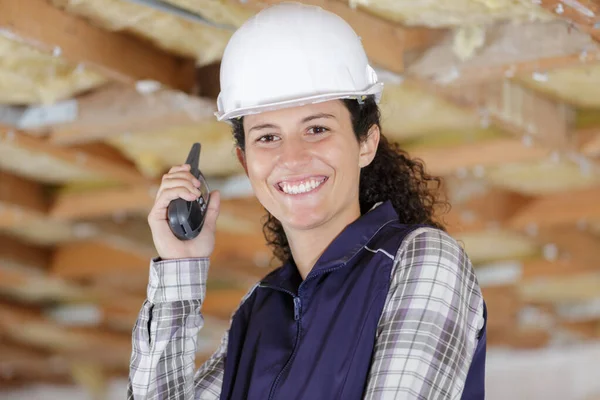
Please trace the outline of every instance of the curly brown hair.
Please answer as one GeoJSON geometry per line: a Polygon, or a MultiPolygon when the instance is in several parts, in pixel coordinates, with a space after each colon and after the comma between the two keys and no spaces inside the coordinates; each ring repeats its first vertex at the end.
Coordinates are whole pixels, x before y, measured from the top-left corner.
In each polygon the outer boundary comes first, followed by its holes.
{"type": "MultiPolygon", "coordinates": [[[[436,212],[443,208],[447,209],[450,205],[441,197],[441,179],[426,173],[424,163],[418,159],[413,159],[395,143],[390,143],[382,133],[373,162],[361,170],[359,189],[359,199],[361,214],[366,212],[379,202],[390,200],[402,223],[409,224],[425,224],[445,231],[443,223],[437,219],[436,212]]],[[[350,113],[354,132],[359,142],[365,140],[371,127],[375,124],[381,128],[380,111],[373,97],[369,96],[361,102],[353,99],[342,100],[350,113]]],[[[273,250],[273,255],[281,261],[286,262],[292,257],[287,238],[280,222],[267,211],[263,226],[263,232],[268,244],[273,250]]],[[[245,138],[242,118],[231,120],[233,133],[236,144],[245,151],[245,138]]]]}

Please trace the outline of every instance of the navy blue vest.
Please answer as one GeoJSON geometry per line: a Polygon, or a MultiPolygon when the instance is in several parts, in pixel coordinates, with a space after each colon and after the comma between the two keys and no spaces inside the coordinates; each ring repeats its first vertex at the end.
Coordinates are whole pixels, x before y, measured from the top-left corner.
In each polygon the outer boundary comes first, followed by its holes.
{"type": "MultiPolygon", "coordinates": [[[[419,226],[399,224],[397,215],[390,202],[386,202],[367,213],[344,229],[325,251],[303,282],[294,263],[288,263],[267,275],[235,314],[230,329],[221,400],[269,400],[273,399],[298,400],[346,400],[361,399],[365,389],[374,348],[378,324],[388,292],[393,261],[386,253],[394,255],[407,234],[419,226]]],[[[481,340],[472,365],[463,399],[483,399],[485,351],[485,341],[481,340]]]]}

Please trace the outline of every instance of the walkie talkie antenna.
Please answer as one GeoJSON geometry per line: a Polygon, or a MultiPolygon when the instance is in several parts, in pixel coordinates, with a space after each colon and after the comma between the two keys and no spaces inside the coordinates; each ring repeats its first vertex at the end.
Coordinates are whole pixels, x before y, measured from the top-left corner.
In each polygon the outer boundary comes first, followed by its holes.
{"type": "Polygon", "coordinates": [[[201,144],[199,143],[194,143],[192,147],[191,148],[186,161],[186,164],[189,164],[191,167],[190,172],[197,178],[198,178],[199,172],[199,159],[201,148],[201,144]]]}

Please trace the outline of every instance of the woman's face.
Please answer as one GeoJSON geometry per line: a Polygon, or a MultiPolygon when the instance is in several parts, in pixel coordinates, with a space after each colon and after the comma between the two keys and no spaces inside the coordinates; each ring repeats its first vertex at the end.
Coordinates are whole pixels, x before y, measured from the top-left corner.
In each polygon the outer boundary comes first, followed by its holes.
{"type": "Polygon", "coordinates": [[[239,154],[256,195],[262,205],[288,229],[303,230],[320,226],[335,218],[344,218],[349,223],[360,215],[358,199],[360,168],[369,164],[374,157],[380,133],[376,127],[372,129],[368,140],[359,144],[353,131],[350,114],[342,102],[338,100],[251,115],[244,118],[245,143],[245,154],[239,154]]]}

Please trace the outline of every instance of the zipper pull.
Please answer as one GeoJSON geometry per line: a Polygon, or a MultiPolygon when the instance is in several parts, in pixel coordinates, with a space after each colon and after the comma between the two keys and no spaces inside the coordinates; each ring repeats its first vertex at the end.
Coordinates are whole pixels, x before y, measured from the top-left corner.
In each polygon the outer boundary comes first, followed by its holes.
{"type": "Polygon", "coordinates": [[[301,308],[301,301],[300,297],[294,297],[294,318],[296,321],[299,320],[300,316],[301,308]]]}

